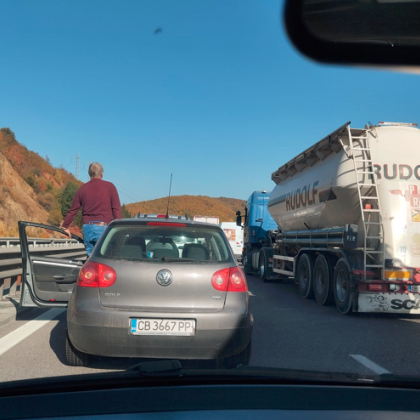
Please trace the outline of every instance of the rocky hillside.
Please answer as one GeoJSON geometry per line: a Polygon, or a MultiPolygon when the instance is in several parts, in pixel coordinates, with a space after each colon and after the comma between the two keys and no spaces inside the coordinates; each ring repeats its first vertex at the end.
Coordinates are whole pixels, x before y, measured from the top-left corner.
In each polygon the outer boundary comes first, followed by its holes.
{"type": "MultiPolygon", "coordinates": [[[[54,168],[48,161],[18,142],[13,132],[8,128],[1,128],[0,133],[0,237],[18,236],[17,225],[17,220],[24,220],[55,225],[59,225],[63,218],[61,210],[61,196],[67,184],[72,183],[78,186],[82,184],[73,175],[62,168],[54,168]]],[[[75,228],[73,232],[80,234],[79,228],[75,228]]]]}
{"type": "Polygon", "coordinates": [[[17,221],[22,220],[35,221],[41,223],[48,223],[49,213],[39,204],[37,197],[32,187],[26,183],[0,151],[0,236],[5,237],[12,237],[17,236],[17,221]]]}
{"type": "MultiPolygon", "coordinates": [[[[235,199],[222,197],[216,198],[205,196],[194,196],[185,195],[181,196],[174,196],[170,198],[169,214],[183,215],[187,214],[192,219],[194,215],[211,216],[218,216],[221,222],[235,221],[236,217],[235,213],[239,210],[243,211],[245,204],[244,200],[235,199]]],[[[168,197],[128,204],[126,206],[127,210],[133,215],[139,213],[166,213],[168,201],[168,197]]]]}

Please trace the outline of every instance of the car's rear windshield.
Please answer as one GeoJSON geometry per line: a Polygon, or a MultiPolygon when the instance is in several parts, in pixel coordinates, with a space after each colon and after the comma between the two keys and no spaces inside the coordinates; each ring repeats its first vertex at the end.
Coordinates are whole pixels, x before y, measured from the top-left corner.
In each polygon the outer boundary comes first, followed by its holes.
{"type": "Polygon", "coordinates": [[[118,260],[155,262],[161,261],[174,262],[201,262],[205,263],[230,261],[232,256],[222,231],[216,228],[208,228],[189,226],[174,227],[141,225],[137,226],[125,226],[114,226],[106,232],[106,236],[102,239],[95,250],[95,256],[103,257],[118,260]]]}

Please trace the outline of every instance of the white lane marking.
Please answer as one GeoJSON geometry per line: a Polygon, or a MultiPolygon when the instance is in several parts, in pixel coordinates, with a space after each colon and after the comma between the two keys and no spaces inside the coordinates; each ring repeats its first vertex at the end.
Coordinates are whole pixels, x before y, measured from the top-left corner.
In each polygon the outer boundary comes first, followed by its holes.
{"type": "Polygon", "coordinates": [[[39,316],[33,320],[28,322],[0,339],[0,356],[41,328],[64,312],[67,309],[63,308],[55,308],[47,311],[39,316]]]}
{"type": "Polygon", "coordinates": [[[420,323],[420,319],[416,319],[404,318],[398,318],[398,320],[407,321],[409,322],[420,323]]]}
{"type": "Polygon", "coordinates": [[[383,368],[374,362],[362,355],[351,355],[350,353],[350,356],[363,365],[374,372],[378,374],[384,374],[391,373],[391,372],[383,368]]]}
{"type": "Polygon", "coordinates": [[[248,290],[249,296],[255,296],[257,295],[253,294],[250,290],[249,292],[248,290]]]}

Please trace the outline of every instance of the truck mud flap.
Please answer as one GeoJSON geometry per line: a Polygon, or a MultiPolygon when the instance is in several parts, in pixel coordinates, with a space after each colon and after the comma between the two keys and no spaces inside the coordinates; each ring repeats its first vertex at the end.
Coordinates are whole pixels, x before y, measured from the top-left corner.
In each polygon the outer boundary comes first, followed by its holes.
{"type": "Polygon", "coordinates": [[[373,313],[387,313],[410,314],[420,314],[420,294],[414,294],[378,293],[359,293],[358,300],[358,312],[373,313]]]}

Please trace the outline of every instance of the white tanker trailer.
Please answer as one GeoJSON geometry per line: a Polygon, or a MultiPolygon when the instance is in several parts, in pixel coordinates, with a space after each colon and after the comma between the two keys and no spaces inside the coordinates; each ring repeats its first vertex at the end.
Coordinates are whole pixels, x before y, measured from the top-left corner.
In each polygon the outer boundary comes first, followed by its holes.
{"type": "Polygon", "coordinates": [[[377,126],[367,126],[363,129],[354,129],[347,123],[272,173],[272,180],[277,183],[268,200],[268,210],[278,225],[278,230],[269,232],[271,243],[261,249],[260,259],[264,265],[264,279],[274,275],[294,276],[302,297],[308,298],[314,295],[318,303],[322,305],[334,302],[341,313],[353,312],[420,313],[420,131],[415,124],[381,123],[377,126]]]}

